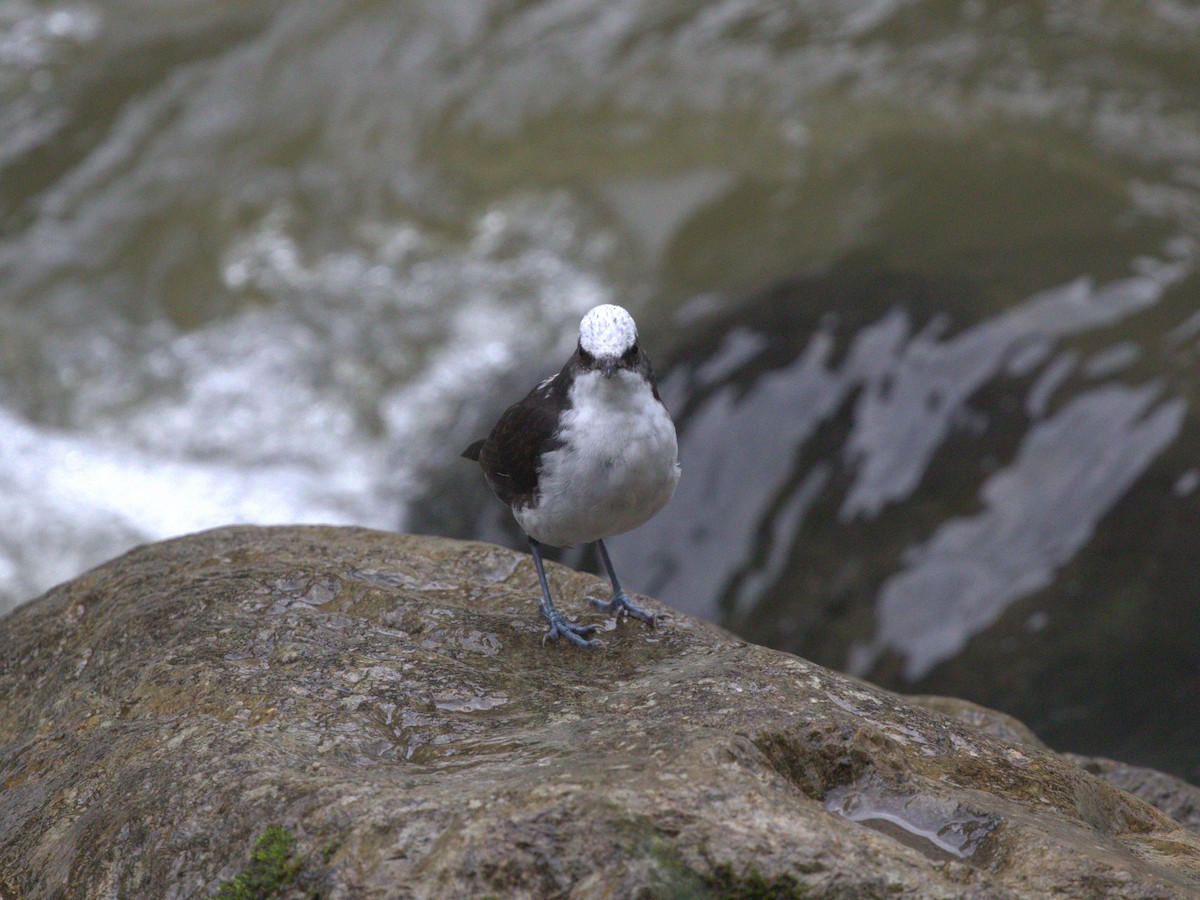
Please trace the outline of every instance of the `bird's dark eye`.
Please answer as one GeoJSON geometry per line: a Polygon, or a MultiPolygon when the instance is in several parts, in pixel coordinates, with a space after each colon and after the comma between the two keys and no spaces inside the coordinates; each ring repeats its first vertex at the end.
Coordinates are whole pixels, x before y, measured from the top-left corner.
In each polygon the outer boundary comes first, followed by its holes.
{"type": "Polygon", "coordinates": [[[637,357],[639,349],[638,345],[635,341],[623,355],[626,360],[631,360],[637,357]]]}
{"type": "Polygon", "coordinates": [[[595,361],[595,357],[580,344],[577,348],[577,351],[581,362],[588,366],[592,365],[595,361]]]}

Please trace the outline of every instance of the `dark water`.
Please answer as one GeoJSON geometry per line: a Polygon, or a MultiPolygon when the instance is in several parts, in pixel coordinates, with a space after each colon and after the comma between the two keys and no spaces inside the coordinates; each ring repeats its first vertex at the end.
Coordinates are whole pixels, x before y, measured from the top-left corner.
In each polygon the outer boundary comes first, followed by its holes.
{"type": "Polygon", "coordinates": [[[681,486],[676,517],[653,523],[619,549],[663,582],[662,593],[683,605],[707,583],[718,585],[705,612],[756,641],[784,647],[902,690],[963,695],[1019,715],[1051,743],[1187,771],[1200,762],[1194,706],[1200,691],[1197,521],[1200,447],[1192,404],[1191,352],[1156,341],[1145,349],[1129,336],[1171,301],[1173,268],[1095,288],[1073,283],[987,320],[952,328],[936,320],[940,286],[884,270],[865,276],[870,264],[860,260],[853,270],[786,285],[740,315],[737,328],[714,327],[705,343],[720,348],[703,366],[673,369],[673,388],[682,398],[687,474],[700,470],[706,485],[681,486]],[[830,292],[857,298],[855,317],[830,316],[824,301],[830,292]],[[670,552],[687,530],[700,552],[683,562],[670,552]],[[740,451],[732,456],[717,449],[732,439],[740,451]]]}
{"type": "Polygon", "coordinates": [[[568,352],[579,315],[597,302],[620,302],[635,311],[680,425],[685,473],[676,500],[654,523],[612,544],[626,582],[748,635],[901,689],[963,695],[1020,715],[1055,746],[1142,761],[1200,780],[1200,595],[1192,564],[1200,469],[1195,425],[1200,324],[1200,12],[1183,3],[825,3],[788,7],[750,2],[351,3],[0,3],[0,609],[135,543],[231,521],[327,521],[517,540],[457,451],[568,352]]]}

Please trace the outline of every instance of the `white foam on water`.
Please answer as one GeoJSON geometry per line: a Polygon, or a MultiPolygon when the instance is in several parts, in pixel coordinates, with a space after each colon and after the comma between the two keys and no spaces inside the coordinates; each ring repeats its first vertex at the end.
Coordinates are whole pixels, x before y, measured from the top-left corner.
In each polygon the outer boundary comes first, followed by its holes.
{"type": "Polygon", "coordinates": [[[429,252],[426,239],[410,227],[376,228],[370,254],[330,254],[308,259],[279,217],[269,217],[231,243],[222,267],[230,291],[268,290],[277,302],[218,319],[187,333],[148,329],[158,339],[149,347],[79,334],[75,357],[94,356],[72,380],[72,417],[88,423],[85,429],[48,426],[0,405],[0,611],[137,543],[236,522],[353,524],[396,529],[403,527],[409,498],[425,471],[444,465],[466,443],[471,411],[493,380],[546,347],[565,359],[581,312],[610,298],[601,281],[586,269],[568,236],[578,233],[579,210],[551,195],[494,207],[481,213],[476,232],[455,252],[429,252]]]}
{"type": "Polygon", "coordinates": [[[284,463],[259,467],[158,456],[121,442],[40,428],[0,407],[0,518],[4,523],[0,543],[0,610],[141,542],[235,522],[280,523],[387,524],[365,504],[338,502],[338,498],[362,496],[363,472],[352,466],[334,473],[284,463]]]}

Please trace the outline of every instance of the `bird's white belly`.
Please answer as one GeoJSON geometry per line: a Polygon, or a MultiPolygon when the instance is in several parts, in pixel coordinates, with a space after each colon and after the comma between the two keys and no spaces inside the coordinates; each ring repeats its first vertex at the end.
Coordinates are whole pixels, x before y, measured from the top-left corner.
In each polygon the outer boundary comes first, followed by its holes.
{"type": "Polygon", "coordinates": [[[653,396],[645,380],[633,373],[618,373],[610,379],[590,373],[578,379],[571,389],[571,408],[564,413],[558,436],[564,445],[544,456],[539,479],[539,503],[513,511],[523,530],[538,541],[555,546],[568,546],[590,542],[634,529],[656,514],[671,498],[679,477],[676,430],[664,407],[653,396]]]}

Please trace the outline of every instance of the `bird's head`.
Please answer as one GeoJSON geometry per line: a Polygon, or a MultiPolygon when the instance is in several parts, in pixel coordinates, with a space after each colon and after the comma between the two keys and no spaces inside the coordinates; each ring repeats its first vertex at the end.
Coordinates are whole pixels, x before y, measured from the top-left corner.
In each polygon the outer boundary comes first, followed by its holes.
{"type": "Polygon", "coordinates": [[[631,315],[621,307],[610,303],[592,308],[581,321],[577,355],[582,369],[601,372],[607,379],[620,370],[637,370],[641,364],[641,352],[638,344],[636,325],[631,315]]]}

